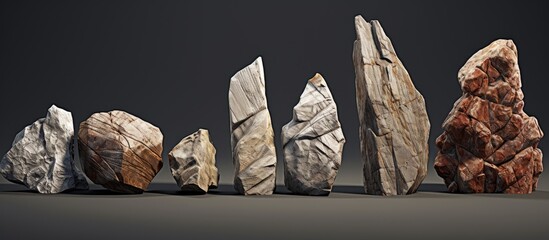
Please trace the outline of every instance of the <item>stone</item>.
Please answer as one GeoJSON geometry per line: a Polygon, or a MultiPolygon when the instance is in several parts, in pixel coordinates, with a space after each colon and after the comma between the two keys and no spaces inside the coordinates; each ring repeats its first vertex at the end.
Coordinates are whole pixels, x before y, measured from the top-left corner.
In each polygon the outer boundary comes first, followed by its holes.
{"type": "Polygon", "coordinates": [[[171,172],[179,187],[184,191],[203,193],[207,193],[209,188],[217,188],[219,180],[219,176],[215,158],[216,150],[210,138],[208,130],[200,129],[198,131],[182,139],[168,154],[171,172]]]}
{"type": "Polygon", "coordinates": [[[355,17],[355,23],[357,38],[354,43],[353,58],[355,70],[356,97],[359,119],[359,132],[361,151],[364,164],[364,186],[367,194],[382,195],[401,195],[415,193],[427,174],[428,156],[428,142],[430,127],[424,99],[415,87],[406,69],[397,56],[392,43],[385,33],[379,22],[375,20],[367,22],[360,15],[355,17]]]}
{"type": "Polygon", "coordinates": [[[282,142],[284,153],[284,177],[286,187],[293,193],[305,195],[326,195],[330,193],[342,160],[342,153],[345,140],[338,117],[336,104],[324,78],[318,73],[309,80],[300,98],[299,103],[293,108],[293,119],[282,128],[282,142]]]}
{"type": "Polygon", "coordinates": [[[84,190],[88,189],[88,184],[84,175],[76,165],[73,157],[74,131],[72,114],[54,105],[48,109],[47,117],[39,119],[32,124],[27,126],[16,135],[11,148],[4,156],[0,162],[0,173],[8,180],[15,183],[24,185],[30,189],[40,193],[49,194],[58,193],[69,190],[84,190]]]}
{"type": "Polygon", "coordinates": [[[275,188],[276,154],[274,142],[274,133],[273,131],[265,93],[265,80],[263,68],[262,58],[258,57],[253,63],[238,72],[231,78],[229,92],[228,94],[231,130],[231,142],[233,162],[235,166],[234,188],[241,194],[248,195],[268,195],[272,194],[275,188]]]}
{"type": "Polygon", "coordinates": [[[115,111],[95,113],[81,123],[78,135],[79,154],[85,173],[90,180],[112,191],[124,193],[141,193],[146,190],[152,180],[162,167],[163,136],[160,129],[145,121],[124,111],[113,110],[115,111]]]}
{"type": "Polygon", "coordinates": [[[542,153],[538,146],[543,133],[535,117],[528,116],[523,110],[524,104],[517,49],[512,40],[496,40],[473,55],[458,72],[458,78],[463,94],[455,103],[453,108],[442,125],[444,131],[436,140],[438,151],[434,166],[438,175],[443,178],[450,192],[471,193],[512,193],[521,194],[530,193],[536,189],[539,176],[543,172],[542,153]]]}

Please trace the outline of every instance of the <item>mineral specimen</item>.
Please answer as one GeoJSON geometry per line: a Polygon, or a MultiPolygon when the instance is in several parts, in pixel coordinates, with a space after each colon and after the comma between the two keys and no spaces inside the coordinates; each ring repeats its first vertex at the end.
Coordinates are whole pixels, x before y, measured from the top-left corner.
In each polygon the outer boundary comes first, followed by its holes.
{"type": "Polygon", "coordinates": [[[53,105],[48,110],[46,117],[38,120],[26,127],[16,135],[11,148],[5,155],[0,162],[0,173],[9,181],[27,186],[29,189],[37,191],[41,193],[59,193],[67,190],[80,189],[88,189],[88,184],[83,174],[76,166],[73,157],[73,149],[74,133],[73,122],[71,113],[53,105]]]}
{"type": "Polygon", "coordinates": [[[231,143],[235,168],[234,188],[240,193],[247,195],[269,195],[273,193],[275,185],[276,155],[274,141],[274,134],[271,123],[270,115],[267,106],[267,101],[265,93],[265,81],[262,60],[260,56],[250,65],[236,73],[231,79],[228,97],[229,101],[229,105],[231,129],[231,143]]]}
{"type": "Polygon", "coordinates": [[[328,195],[331,190],[341,163],[342,152],[345,140],[338,117],[336,104],[324,79],[320,74],[316,74],[307,84],[298,104],[294,107],[292,120],[282,128],[282,141],[284,152],[284,177],[286,187],[293,193],[308,195],[328,195]]]}
{"type": "Polygon", "coordinates": [[[518,62],[517,49],[512,40],[497,40],[473,55],[459,71],[458,78],[463,94],[457,101],[443,124],[444,132],[436,140],[438,151],[435,162],[435,168],[439,176],[443,178],[450,192],[474,193],[489,192],[520,193],[529,193],[535,190],[539,176],[543,170],[542,161],[542,152],[538,148],[538,144],[543,135],[536,118],[528,116],[523,110],[524,104],[520,73],[518,62]]]}
{"type": "Polygon", "coordinates": [[[360,16],[356,16],[355,21],[357,39],[354,44],[353,59],[355,68],[356,98],[359,117],[359,131],[361,151],[364,164],[364,184],[366,193],[380,195],[397,195],[414,193],[426,176],[428,160],[428,141],[430,125],[422,95],[416,90],[408,73],[397,56],[390,39],[386,35],[378,21],[367,22],[360,16]]]}
{"type": "Polygon", "coordinates": [[[158,128],[126,112],[114,110],[116,111],[96,113],[80,124],[78,136],[78,142],[80,157],[85,173],[93,182],[113,191],[125,193],[142,193],[162,167],[162,147],[163,135],[158,128]]]}
{"type": "Polygon", "coordinates": [[[212,142],[211,142],[208,130],[200,129],[198,131],[184,138],[170,151],[168,155],[172,174],[178,185],[183,191],[187,191],[203,193],[207,193],[209,188],[217,188],[219,179],[218,171],[216,165],[215,158],[216,150],[212,142]]]}

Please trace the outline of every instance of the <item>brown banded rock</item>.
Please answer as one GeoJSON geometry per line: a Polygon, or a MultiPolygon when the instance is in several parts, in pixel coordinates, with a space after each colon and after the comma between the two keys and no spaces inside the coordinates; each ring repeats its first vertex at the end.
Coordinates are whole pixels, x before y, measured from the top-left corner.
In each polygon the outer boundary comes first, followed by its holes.
{"type": "Polygon", "coordinates": [[[428,154],[428,141],[430,125],[423,97],[416,89],[407,71],[397,56],[390,39],[386,35],[379,22],[375,20],[367,22],[360,16],[356,16],[355,23],[357,38],[354,43],[353,58],[355,70],[356,98],[360,124],[359,131],[361,151],[364,164],[364,183],[366,193],[380,195],[393,195],[410,194],[415,192],[427,174],[428,154]]]}
{"type": "Polygon", "coordinates": [[[286,187],[293,193],[308,195],[328,195],[331,190],[341,163],[342,152],[345,140],[338,117],[336,104],[324,78],[318,72],[307,84],[298,104],[294,107],[292,120],[282,128],[282,141],[284,152],[284,177],[286,187]]]}
{"type": "Polygon", "coordinates": [[[11,148],[4,156],[0,162],[0,173],[8,180],[12,182],[24,185],[30,189],[41,193],[52,194],[74,189],[83,190],[88,189],[88,184],[82,172],[77,168],[73,157],[74,131],[72,114],[54,105],[48,109],[47,117],[39,119],[32,124],[27,126],[16,135],[11,148]]]}
{"type": "Polygon", "coordinates": [[[542,161],[542,152],[538,148],[538,144],[543,135],[536,118],[528,116],[523,110],[524,105],[517,49],[512,40],[497,40],[473,55],[458,72],[458,78],[463,94],[455,103],[453,108],[443,124],[444,132],[438,137],[436,142],[439,150],[436,157],[434,166],[438,175],[443,178],[450,192],[474,193],[489,192],[520,193],[529,193],[535,190],[539,176],[543,170],[542,161]]]}
{"type": "Polygon", "coordinates": [[[219,180],[219,176],[215,158],[216,150],[210,138],[208,130],[200,129],[198,131],[182,139],[168,154],[171,172],[181,190],[186,191],[204,193],[208,192],[208,188],[217,188],[219,180]]]}
{"type": "Polygon", "coordinates": [[[228,96],[231,128],[231,141],[233,160],[235,167],[234,187],[240,194],[251,195],[268,195],[272,194],[275,188],[276,153],[274,142],[274,134],[271,123],[270,115],[267,106],[267,101],[265,93],[265,81],[262,60],[259,56],[253,63],[238,72],[231,78],[228,96]]]}
{"type": "Polygon", "coordinates": [[[93,182],[113,191],[125,193],[142,193],[162,167],[163,136],[160,129],[144,121],[137,117],[123,111],[114,110],[110,112],[95,113],[79,125],[78,142],[80,157],[85,173],[93,182]]]}

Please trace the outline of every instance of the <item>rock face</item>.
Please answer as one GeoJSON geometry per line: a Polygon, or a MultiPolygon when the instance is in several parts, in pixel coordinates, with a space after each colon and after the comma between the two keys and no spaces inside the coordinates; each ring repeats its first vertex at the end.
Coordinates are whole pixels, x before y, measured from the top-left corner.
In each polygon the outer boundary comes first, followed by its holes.
{"type": "Polygon", "coordinates": [[[538,148],[538,144],[543,135],[536,118],[530,117],[523,111],[524,103],[524,97],[521,87],[521,80],[516,47],[511,40],[498,40],[473,55],[459,71],[458,78],[463,94],[457,101],[443,124],[444,132],[436,140],[439,151],[435,161],[435,168],[439,176],[443,178],[450,192],[474,193],[489,192],[520,193],[529,193],[535,190],[539,176],[543,170],[542,161],[542,152],[538,148]]]}
{"type": "Polygon", "coordinates": [[[408,73],[397,56],[390,39],[386,35],[378,21],[367,22],[360,16],[356,16],[355,21],[357,39],[354,44],[353,59],[355,68],[356,94],[360,125],[359,131],[361,150],[364,163],[364,183],[366,193],[380,195],[397,195],[414,193],[426,176],[428,160],[428,141],[430,126],[423,97],[415,88],[408,73]]]}
{"type": "Polygon", "coordinates": [[[113,191],[125,193],[142,193],[162,167],[162,148],[163,135],[158,128],[126,112],[116,110],[106,113],[96,113],[80,124],[78,136],[78,142],[80,157],[85,173],[93,182],[113,191]]]}
{"type": "Polygon", "coordinates": [[[308,195],[328,195],[331,190],[341,163],[342,152],[345,140],[338,118],[336,105],[325,81],[320,74],[316,74],[307,84],[298,104],[294,108],[292,120],[282,128],[282,141],[284,152],[284,173],[285,185],[293,193],[308,195]]]}
{"type": "Polygon", "coordinates": [[[9,181],[27,186],[29,189],[48,194],[53,193],[57,193],[73,189],[88,189],[88,184],[82,172],[75,166],[75,162],[73,158],[73,147],[74,133],[73,122],[71,113],[53,105],[48,110],[47,116],[36,121],[32,124],[26,127],[16,135],[11,148],[5,155],[0,162],[0,173],[9,181]]]}
{"type": "Polygon", "coordinates": [[[210,139],[208,130],[200,129],[198,131],[184,138],[170,151],[168,155],[172,174],[178,185],[183,191],[189,191],[193,192],[206,193],[210,187],[213,188],[217,188],[219,179],[218,171],[215,160],[216,149],[210,139]]]}
{"type": "Polygon", "coordinates": [[[250,65],[236,73],[231,79],[228,97],[229,103],[231,130],[231,141],[235,171],[234,186],[239,193],[247,195],[269,195],[273,193],[275,185],[276,155],[274,141],[274,134],[271,123],[270,115],[267,106],[267,100],[265,94],[265,81],[262,60],[260,56],[250,65]]]}

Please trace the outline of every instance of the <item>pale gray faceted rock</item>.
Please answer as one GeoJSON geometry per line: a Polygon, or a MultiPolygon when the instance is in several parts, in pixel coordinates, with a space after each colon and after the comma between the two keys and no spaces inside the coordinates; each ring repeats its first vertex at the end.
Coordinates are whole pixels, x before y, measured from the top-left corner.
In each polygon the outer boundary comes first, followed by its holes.
{"type": "Polygon", "coordinates": [[[354,43],[353,59],[355,68],[356,98],[360,124],[359,129],[361,151],[364,164],[364,184],[366,193],[380,195],[395,195],[410,194],[415,192],[427,174],[428,154],[428,141],[430,125],[423,97],[415,88],[409,75],[402,63],[397,56],[390,39],[386,35],[379,22],[375,20],[367,22],[360,16],[356,16],[355,21],[357,39],[354,43]]]}
{"type": "Polygon", "coordinates": [[[231,79],[228,97],[229,103],[231,130],[231,142],[233,158],[235,169],[234,187],[240,194],[249,195],[269,195],[273,193],[275,185],[276,155],[274,141],[274,134],[271,123],[270,115],[267,106],[267,100],[265,94],[265,81],[262,60],[259,56],[253,63],[236,73],[231,79]]]}
{"type": "Polygon", "coordinates": [[[219,180],[219,176],[215,158],[216,150],[210,138],[208,130],[200,129],[198,131],[182,139],[168,154],[171,172],[179,187],[184,191],[207,193],[209,188],[217,188],[219,180]]]}
{"type": "Polygon", "coordinates": [[[330,193],[342,160],[342,153],[345,140],[338,117],[336,104],[324,78],[318,72],[307,84],[298,104],[294,107],[292,120],[282,128],[282,141],[284,152],[284,177],[286,186],[292,193],[307,195],[326,195],[330,193]]]}
{"type": "Polygon", "coordinates": [[[88,184],[82,172],[76,167],[73,155],[73,146],[74,134],[73,121],[71,113],[53,105],[48,110],[47,116],[36,121],[32,124],[26,127],[16,135],[11,148],[4,156],[0,162],[0,173],[8,180],[15,183],[22,184],[33,190],[47,194],[57,193],[74,189],[88,189],[88,184]]]}

